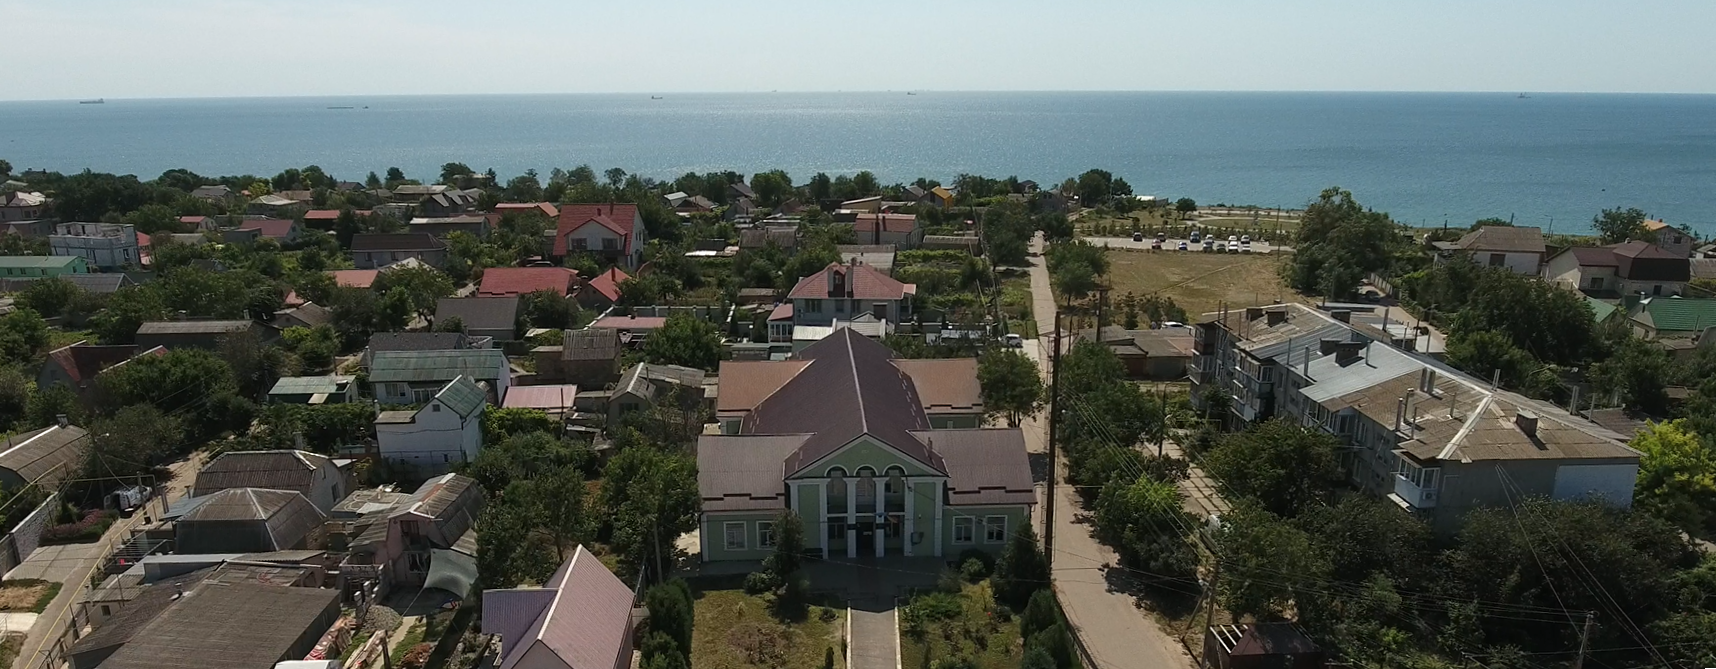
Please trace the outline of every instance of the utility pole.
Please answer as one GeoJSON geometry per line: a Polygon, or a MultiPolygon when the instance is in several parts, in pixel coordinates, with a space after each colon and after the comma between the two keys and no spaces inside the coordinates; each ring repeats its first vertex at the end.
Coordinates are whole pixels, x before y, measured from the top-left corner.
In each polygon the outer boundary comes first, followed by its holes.
{"type": "Polygon", "coordinates": [[[1054,558],[1054,547],[1055,509],[1057,505],[1058,453],[1057,441],[1059,424],[1061,420],[1059,382],[1061,371],[1062,332],[1060,311],[1056,310],[1055,319],[1055,329],[1053,341],[1054,350],[1051,359],[1051,390],[1048,437],[1048,456],[1050,467],[1047,489],[1047,498],[1044,534],[1045,562],[1051,569],[1054,558]]]}
{"type": "Polygon", "coordinates": [[[1594,624],[1594,616],[1589,610],[1586,614],[1584,625],[1581,631],[1579,651],[1574,663],[1572,669],[1582,669],[1588,646],[1589,637],[1594,624]]]}
{"type": "Polygon", "coordinates": [[[1208,585],[1208,593],[1206,598],[1206,630],[1213,626],[1213,611],[1216,595],[1216,585],[1219,578],[1220,568],[1220,563],[1217,559],[1212,569],[1211,578],[1208,585]]]}

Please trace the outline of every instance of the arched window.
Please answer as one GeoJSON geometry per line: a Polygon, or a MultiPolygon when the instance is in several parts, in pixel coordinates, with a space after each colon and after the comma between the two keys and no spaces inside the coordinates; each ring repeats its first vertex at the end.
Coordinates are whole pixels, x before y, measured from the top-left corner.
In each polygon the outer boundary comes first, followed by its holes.
{"type": "Polygon", "coordinates": [[[886,469],[886,482],[885,492],[888,494],[896,494],[903,493],[905,489],[904,482],[905,471],[900,465],[892,465],[886,469]]]}
{"type": "Polygon", "coordinates": [[[875,484],[876,472],[873,467],[867,466],[862,466],[857,470],[856,475],[858,477],[857,488],[857,494],[860,502],[873,499],[876,491],[875,484]]]}

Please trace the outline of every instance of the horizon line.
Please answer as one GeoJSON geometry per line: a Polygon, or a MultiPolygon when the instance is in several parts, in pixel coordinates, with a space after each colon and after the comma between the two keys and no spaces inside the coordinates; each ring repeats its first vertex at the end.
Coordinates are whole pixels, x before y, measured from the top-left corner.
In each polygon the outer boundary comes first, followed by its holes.
{"type": "Polygon", "coordinates": [[[651,95],[655,96],[772,95],[776,94],[807,95],[932,93],[937,94],[1242,94],[1301,95],[1473,95],[1584,96],[1659,96],[1704,97],[1716,96],[1716,92],[1607,91],[1506,89],[1462,90],[1352,89],[1114,89],[946,89],[900,88],[896,89],[869,89],[737,90],[532,92],[408,93],[356,93],[134,97],[83,97],[0,99],[0,103],[77,102],[92,100],[113,101],[183,101],[360,98],[545,97],[589,96],[612,97],[651,95]]]}

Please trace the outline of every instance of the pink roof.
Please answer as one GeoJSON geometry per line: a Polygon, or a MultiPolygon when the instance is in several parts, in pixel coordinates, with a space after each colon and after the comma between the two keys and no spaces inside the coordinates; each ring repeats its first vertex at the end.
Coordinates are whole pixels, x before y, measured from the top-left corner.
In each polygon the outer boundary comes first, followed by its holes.
{"type": "Polygon", "coordinates": [[[785,302],[775,307],[771,312],[767,320],[770,321],[787,320],[791,320],[793,316],[793,306],[791,302],[785,302]]]}
{"type": "Polygon", "coordinates": [[[578,389],[576,385],[567,384],[563,385],[510,386],[503,403],[503,408],[525,408],[546,410],[567,411],[573,408],[578,389]]]}
{"type": "Polygon", "coordinates": [[[610,269],[587,282],[588,286],[604,296],[610,301],[618,301],[620,295],[619,284],[631,277],[616,267],[610,269]]]}
{"type": "Polygon", "coordinates": [[[177,219],[181,223],[194,226],[199,226],[210,218],[206,216],[182,216],[177,219]]]}
{"type": "Polygon", "coordinates": [[[352,269],[350,270],[333,270],[331,273],[337,285],[344,287],[361,288],[365,289],[370,288],[379,274],[379,270],[362,270],[352,269]]]}
{"type": "Polygon", "coordinates": [[[800,280],[788,294],[791,299],[811,299],[837,297],[857,299],[901,300],[906,295],[915,292],[912,287],[896,280],[867,265],[862,264],[846,265],[831,263],[826,269],[800,280]],[[837,296],[829,294],[829,273],[845,274],[845,294],[837,296]]]}
{"type": "Polygon", "coordinates": [[[261,236],[273,239],[283,239],[287,238],[296,222],[290,219],[256,219],[243,221],[238,228],[244,230],[257,230],[261,236]]]}
{"type": "Polygon", "coordinates": [[[323,209],[325,210],[311,210],[305,213],[303,218],[307,221],[332,221],[337,220],[341,210],[323,209]]]}
{"type": "Polygon", "coordinates": [[[478,293],[483,296],[511,296],[546,290],[552,291],[562,296],[566,296],[577,277],[576,272],[568,268],[552,267],[497,267],[484,270],[478,293]]]}
{"type": "Polygon", "coordinates": [[[636,228],[639,224],[637,204],[571,204],[560,206],[554,249],[555,255],[565,255],[567,235],[589,224],[602,225],[623,238],[622,250],[628,253],[632,251],[631,245],[636,236],[636,228]]]}
{"type": "Polygon", "coordinates": [[[541,588],[484,591],[484,622],[493,620],[502,640],[501,669],[523,666],[563,666],[569,669],[611,669],[629,662],[633,592],[581,545],[569,561],[557,570],[541,588]]]}
{"type": "Polygon", "coordinates": [[[657,329],[665,325],[666,317],[609,316],[598,320],[591,324],[590,327],[623,330],[650,330],[657,329]]]}
{"type": "Polygon", "coordinates": [[[152,239],[149,235],[139,232],[136,235],[139,247],[148,248],[152,246],[152,239]]]}

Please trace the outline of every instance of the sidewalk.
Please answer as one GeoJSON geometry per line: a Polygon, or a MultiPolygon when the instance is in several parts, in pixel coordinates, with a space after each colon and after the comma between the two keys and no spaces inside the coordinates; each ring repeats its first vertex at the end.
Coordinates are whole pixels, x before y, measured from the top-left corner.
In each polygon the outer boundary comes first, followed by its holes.
{"type": "MultiPolygon", "coordinates": [[[[1046,523],[1046,513],[1040,513],[1047,503],[1055,504],[1055,543],[1052,578],[1070,624],[1099,669],[1189,669],[1195,665],[1180,643],[1138,608],[1132,595],[1128,595],[1120,583],[1111,585],[1107,565],[1119,562],[1115,553],[1092,538],[1089,527],[1079,522],[1080,512],[1074,488],[1062,484],[1054,500],[1045,500],[1046,488],[1038,487],[1039,523],[1046,523]]],[[[1032,243],[1031,275],[1034,313],[1040,335],[1033,358],[1048,375],[1056,308],[1046,269],[1040,256],[1043,244],[1040,234],[1032,243]]],[[[1023,424],[1028,452],[1044,455],[1047,449],[1045,415],[1029,417],[1023,424]]],[[[1057,462],[1053,472],[1059,481],[1060,468],[1057,462]]],[[[1043,459],[1043,455],[1034,455],[1033,460],[1043,459]]],[[[1062,345],[1071,346],[1069,338],[1062,345]]]]}

